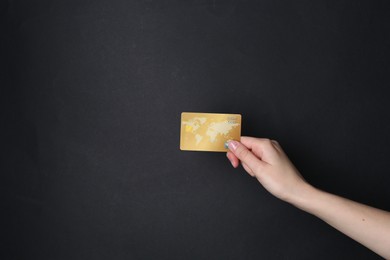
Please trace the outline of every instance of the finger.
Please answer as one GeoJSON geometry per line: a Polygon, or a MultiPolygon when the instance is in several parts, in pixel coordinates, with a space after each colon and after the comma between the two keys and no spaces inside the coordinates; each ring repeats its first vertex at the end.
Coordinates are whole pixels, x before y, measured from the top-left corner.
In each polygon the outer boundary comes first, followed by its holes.
{"type": "Polygon", "coordinates": [[[253,171],[244,163],[242,163],[242,165],[246,172],[247,170],[248,174],[252,176],[253,177],[255,177],[255,175],[253,171]]]}
{"type": "Polygon", "coordinates": [[[228,143],[228,147],[231,152],[243,163],[253,172],[251,173],[255,173],[257,168],[258,169],[261,165],[262,167],[264,162],[263,162],[252,153],[246,146],[241,143],[237,141],[231,141],[228,143]]]}
{"type": "Polygon", "coordinates": [[[258,146],[263,146],[271,144],[273,142],[269,139],[265,138],[258,138],[246,136],[242,136],[240,142],[246,146],[247,148],[252,150],[258,146]]]}
{"type": "Polygon", "coordinates": [[[241,142],[247,147],[252,150],[253,153],[263,161],[267,162],[268,163],[274,159],[271,158],[274,158],[276,154],[282,152],[282,148],[280,146],[277,141],[264,138],[244,137],[246,136],[242,137],[241,138],[241,142]]]}
{"type": "Polygon", "coordinates": [[[282,149],[278,141],[274,140],[271,140],[271,142],[275,148],[279,151],[283,150],[282,149]]]}
{"type": "Polygon", "coordinates": [[[237,168],[239,165],[239,160],[232,152],[228,151],[226,155],[229,160],[234,168],[237,168]]]}
{"type": "Polygon", "coordinates": [[[263,160],[264,154],[264,147],[266,147],[268,141],[267,140],[269,139],[256,138],[254,137],[245,136],[241,137],[241,143],[247,147],[249,149],[259,158],[262,160],[263,160]]]}
{"type": "MultiPolygon", "coordinates": [[[[230,151],[228,151],[227,154],[227,156],[229,160],[235,169],[236,168],[238,167],[240,163],[238,158],[230,151]]],[[[241,163],[243,167],[248,173],[250,175],[253,177],[255,176],[255,175],[251,169],[244,163],[241,163]]]]}

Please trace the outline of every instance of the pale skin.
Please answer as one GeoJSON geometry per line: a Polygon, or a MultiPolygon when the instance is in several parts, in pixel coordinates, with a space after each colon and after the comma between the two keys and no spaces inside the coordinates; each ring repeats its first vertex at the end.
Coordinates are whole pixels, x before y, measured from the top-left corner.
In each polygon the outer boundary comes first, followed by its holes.
{"type": "Polygon", "coordinates": [[[248,174],[257,179],[265,189],[278,198],[291,204],[309,213],[318,217],[341,232],[355,240],[386,259],[390,259],[390,212],[372,207],[338,196],[322,191],[307,183],[292,163],[277,142],[273,140],[250,137],[241,137],[240,142],[231,140],[228,144],[229,150],[226,155],[235,169],[241,164],[248,174]]]}

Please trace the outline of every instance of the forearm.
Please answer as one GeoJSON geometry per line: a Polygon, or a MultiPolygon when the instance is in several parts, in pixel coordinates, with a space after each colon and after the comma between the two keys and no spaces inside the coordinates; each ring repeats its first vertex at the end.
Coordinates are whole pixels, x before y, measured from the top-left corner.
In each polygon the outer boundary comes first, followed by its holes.
{"type": "Polygon", "coordinates": [[[390,260],[390,213],[382,210],[371,207],[331,194],[319,190],[307,184],[300,195],[290,199],[289,202],[301,209],[320,218],[335,228],[383,257],[390,260]]]}
{"type": "Polygon", "coordinates": [[[256,177],[261,184],[270,192],[277,197],[290,203],[303,210],[320,218],[335,228],[383,257],[390,259],[390,213],[379,209],[374,208],[337,196],[321,191],[313,187],[306,182],[293,165],[276,141],[267,139],[261,139],[250,137],[241,137],[241,142],[233,141],[229,142],[228,146],[230,150],[227,155],[233,166],[237,167],[240,159],[245,170],[252,176],[256,177]]]}

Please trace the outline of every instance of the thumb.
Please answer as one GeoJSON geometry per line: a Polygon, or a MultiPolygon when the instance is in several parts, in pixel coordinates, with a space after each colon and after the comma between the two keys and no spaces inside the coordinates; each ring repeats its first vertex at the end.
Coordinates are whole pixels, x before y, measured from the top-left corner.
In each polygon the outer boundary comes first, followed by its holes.
{"type": "Polygon", "coordinates": [[[231,141],[227,144],[229,149],[242,163],[244,165],[248,168],[256,175],[256,174],[260,167],[263,167],[265,163],[262,161],[257,157],[245,146],[241,143],[237,141],[231,141]]]}

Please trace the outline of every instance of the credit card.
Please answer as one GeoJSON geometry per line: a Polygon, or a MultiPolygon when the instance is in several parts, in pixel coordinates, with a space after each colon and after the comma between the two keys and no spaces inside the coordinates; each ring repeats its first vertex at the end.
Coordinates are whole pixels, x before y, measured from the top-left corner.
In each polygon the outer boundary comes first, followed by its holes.
{"type": "Polygon", "coordinates": [[[239,114],[202,113],[188,112],[183,112],[181,115],[181,125],[180,148],[182,150],[199,151],[222,152],[228,151],[227,147],[225,147],[225,143],[230,140],[235,140],[240,141],[241,131],[241,115],[239,114]]]}

